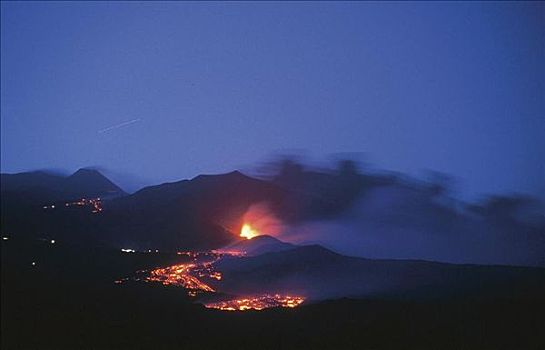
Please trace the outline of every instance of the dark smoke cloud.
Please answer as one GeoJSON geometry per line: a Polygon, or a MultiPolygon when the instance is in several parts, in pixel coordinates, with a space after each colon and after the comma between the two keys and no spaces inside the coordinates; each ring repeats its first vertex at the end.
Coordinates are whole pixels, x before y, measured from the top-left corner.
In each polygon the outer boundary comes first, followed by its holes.
{"type": "Polygon", "coordinates": [[[367,170],[357,161],[349,159],[338,159],[335,167],[327,168],[308,165],[299,157],[280,157],[262,168],[262,176],[296,194],[291,202],[299,205],[287,213],[281,213],[281,217],[288,218],[289,224],[279,237],[284,240],[299,244],[318,243],[344,254],[373,258],[420,259],[458,263],[496,264],[545,266],[545,220],[543,203],[532,197],[516,195],[489,196],[477,203],[467,203],[457,198],[459,180],[438,172],[428,171],[425,179],[416,179],[400,174],[382,173],[367,170]]]}

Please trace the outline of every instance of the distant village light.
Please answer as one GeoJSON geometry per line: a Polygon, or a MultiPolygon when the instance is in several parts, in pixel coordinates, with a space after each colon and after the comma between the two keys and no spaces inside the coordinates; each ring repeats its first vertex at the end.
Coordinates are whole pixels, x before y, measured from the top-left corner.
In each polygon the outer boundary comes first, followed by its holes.
{"type": "Polygon", "coordinates": [[[53,238],[50,242],[51,244],[55,244],[55,240],[53,238]]]}
{"type": "Polygon", "coordinates": [[[5,236],[1,238],[4,240],[8,240],[10,238],[6,236],[5,236]]]}

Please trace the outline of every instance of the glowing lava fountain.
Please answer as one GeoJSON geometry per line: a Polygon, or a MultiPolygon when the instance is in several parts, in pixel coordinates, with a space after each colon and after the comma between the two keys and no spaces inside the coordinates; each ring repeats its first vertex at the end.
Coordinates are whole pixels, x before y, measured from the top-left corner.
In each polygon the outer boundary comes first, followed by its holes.
{"type": "Polygon", "coordinates": [[[268,204],[264,202],[252,204],[243,215],[240,221],[237,220],[236,226],[242,223],[240,231],[240,237],[248,239],[251,239],[257,236],[265,234],[275,236],[281,233],[283,229],[282,223],[270,209],[268,204]]]}
{"type": "Polygon", "coordinates": [[[240,236],[244,238],[251,239],[255,237],[260,235],[260,234],[257,230],[252,228],[250,225],[245,223],[242,227],[241,230],[240,236]]]}

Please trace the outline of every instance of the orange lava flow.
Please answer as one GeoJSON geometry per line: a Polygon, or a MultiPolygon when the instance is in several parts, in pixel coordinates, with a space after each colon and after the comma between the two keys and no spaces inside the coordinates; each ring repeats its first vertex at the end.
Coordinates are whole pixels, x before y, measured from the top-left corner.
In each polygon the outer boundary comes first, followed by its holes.
{"type": "Polygon", "coordinates": [[[207,303],[203,304],[207,308],[212,308],[227,311],[235,311],[237,310],[242,311],[254,309],[255,310],[260,310],[275,307],[286,307],[293,308],[299,306],[306,298],[299,296],[282,295],[278,294],[271,295],[267,294],[265,295],[256,296],[217,302],[207,303]]]}
{"type": "MultiPolygon", "coordinates": [[[[147,281],[160,282],[164,285],[171,285],[180,286],[193,291],[214,292],[214,289],[201,281],[197,278],[191,275],[191,272],[198,266],[194,264],[180,264],[164,268],[159,268],[151,271],[150,276],[146,279],[147,281]]],[[[213,278],[219,279],[215,274],[213,278]]],[[[221,280],[221,275],[218,276],[221,280]]]]}
{"type": "MultiPolygon", "coordinates": [[[[185,288],[190,297],[196,297],[202,293],[216,293],[216,290],[208,284],[211,283],[215,286],[215,281],[222,281],[223,277],[221,272],[217,271],[214,267],[214,263],[226,255],[241,256],[239,253],[211,251],[209,252],[178,252],[178,255],[186,255],[192,258],[192,262],[179,264],[167,267],[154,269],[150,271],[146,270],[137,271],[138,275],[145,272],[147,276],[141,279],[137,276],[133,280],[137,281],[158,282],[164,285],[171,285],[185,288]]],[[[236,297],[230,300],[204,303],[206,308],[228,311],[262,310],[268,308],[281,307],[294,308],[304,303],[305,297],[299,296],[276,294],[263,294],[259,295],[242,297],[236,297]]],[[[123,284],[131,279],[127,277],[114,281],[117,284],[123,284]]]]}

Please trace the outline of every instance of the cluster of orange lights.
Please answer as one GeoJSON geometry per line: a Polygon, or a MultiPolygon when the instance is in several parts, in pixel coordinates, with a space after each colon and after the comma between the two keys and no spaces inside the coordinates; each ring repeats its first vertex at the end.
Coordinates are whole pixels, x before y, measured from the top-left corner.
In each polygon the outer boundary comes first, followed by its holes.
{"type": "MultiPolygon", "coordinates": [[[[144,281],[149,282],[158,282],[164,285],[171,285],[185,288],[190,297],[195,297],[202,293],[215,293],[216,291],[208,282],[215,286],[215,281],[222,281],[222,276],[221,272],[215,270],[214,265],[221,257],[226,255],[239,256],[244,256],[244,252],[217,251],[197,252],[185,251],[187,252],[177,252],[177,255],[184,255],[190,258],[192,262],[151,270],[144,281]]],[[[229,300],[203,303],[206,308],[228,311],[263,310],[262,309],[279,307],[292,308],[299,306],[304,302],[305,298],[301,296],[286,295],[278,294],[265,294],[261,295],[240,297],[229,300]]],[[[246,223],[241,226],[240,237],[251,239],[260,235],[260,232],[254,228],[249,224],[246,223]]],[[[115,281],[115,283],[122,283],[127,281],[127,279],[115,281]]]]}
{"type": "Polygon", "coordinates": [[[92,208],[92,213],[97,213],[102,212],[103,208],[102,207],[101,199],[100,198],[90,199],[83,198],[75,202],[71,202],[65,203],[66,208],[67,207],[74,206],[91,206],[92,208]]]}
{"type": "Polygon", "coordinates": [[[248,297],[217,302],[207,303],[203,304],[207,308],[211,308],[226,311],[232,311],[259,310],[276,307],[284,307],[293,308],[298,306],[304,302],[305,298],[300,296],[293,296],[276,294],[272,295],[267,294],[258,296],[248,297]]]}
{"type": "Polygon", "coordinates": [[[246,252],[242,251],[227,250],[223,250],[219,249],[221,250],[212,250],[212,253],[217,254],[223,255],[223,256],[242,257],[246,255],[246,252]]]}
{"type": "MultiPolygon", "coordinates": [[[[213,293],[217,292],[213,287],[200,280],[203,279],[222,281],[222,274],[214,269],[213,264],[226,254],[222,253],[212,252],[184,252],[179,255],[187,255],[193,258],[191,263],[179,264],[167,267],[151,270],[143,280],[147,282],[158,282],[164,285],[170,285],[182,287],[187,290],[189,297],[195,297],[202,293],[213,293]],[[209,261],[201,262],[198,261],[206,257],[209,261]]],[[[263,310],[262,309],[278,307],[293,308],[298,306],[304,302],[305,298],[301,296],[286,295],[280,294],[266,294],[262,295],[241,297],[223,301],[203,303],[205,307],[227,311],[263,310]]],[[[126,278],[115,281],[116,284],[127,282],[130,278],[126,278]]],[[[148,271],[142,270],[137,273],[144,273],[148,271]]],[[[136,278],[137,281],[141,279],[136,278]]]]}
{"type": "MultiPolygon", "coordinates": [[[[154,282],[159,282],[165,285],[169,285],[180,286],[189,290],[189,291],[214,292],[214,289],[205,283],[201,281],[196,277],[192,275],[197,266],[196,264],[180,264],[164,268],[159,268],[151,271],[150,276],[146,278],[147,281],[154,282]]],[[[221,274],[218,276],[221,280],[221,274]]]]}
{"type": "Polygon", "coordinates": [[[214,269],[213,263],[219,260],[225,253],[215,252],[217,251],[195,252],[187,251],[185,252],[177,252],[177,255],[184,255],[191,258],[192,262],[188,263],[179,264],[163,268],[158,268],[150,271],[149,275],[144,280],[148,282],[159,282],[165,285],[171,285],[183,287],[188,290],[189,296],[195,296],[199,293],[206,292],[215,292],[215,289],[200,279],[216,280],[218,281],[222,279],[222,274],[214,269]]]}

